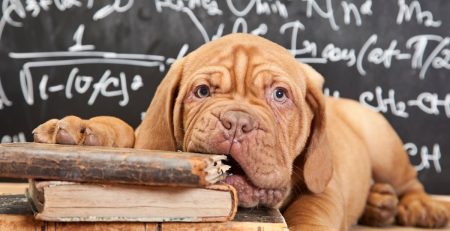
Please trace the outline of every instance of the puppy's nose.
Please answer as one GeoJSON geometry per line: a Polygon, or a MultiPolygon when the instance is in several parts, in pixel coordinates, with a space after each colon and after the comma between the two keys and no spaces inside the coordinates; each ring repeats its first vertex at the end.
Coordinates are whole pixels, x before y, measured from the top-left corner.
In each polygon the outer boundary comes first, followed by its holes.
{"type": "Polygon", "coordinates": [[[223,126],[232,133],[236,132],[237,133],[241,134],[242,133],[247,133],[253,130],[255,126],[254,121],[251,117],[251,116],[246,113],[238,111],[227,111],[222,115],[220,119],[223,126]]]}

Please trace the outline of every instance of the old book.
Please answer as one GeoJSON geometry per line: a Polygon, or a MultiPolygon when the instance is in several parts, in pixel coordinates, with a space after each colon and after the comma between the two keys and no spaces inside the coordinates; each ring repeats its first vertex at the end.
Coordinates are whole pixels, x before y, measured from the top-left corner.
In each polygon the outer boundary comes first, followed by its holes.
{"type": "Polygon", "coordinates": [[[234,188],[225,184],[215,184],[201,188],[158,186],[124,185],[95,184],[55,181],[31,181],[27,193],[28,197],[34,206],[36,219],[48,221],[69,222],[88,222],[97,221],[108,222],[112,221],[137,222],[192,222],[225,221],[233,219],[237,209],[237,195],[234,188]]]}
{"type": "Polygon", "coordinates": [[[11,144],[0,144],[0,177],[10,178],[58,180],[65,181],[88,182],[133,184],[152,185],[169,185],[197,187],[211,185],[223,179],[229,167],[221,163],[227,157],[223,155],[213,155],[179,152],[156,151],[150,150],[103,147],[45,144],[35,143],[13,143],[11,144]]]}

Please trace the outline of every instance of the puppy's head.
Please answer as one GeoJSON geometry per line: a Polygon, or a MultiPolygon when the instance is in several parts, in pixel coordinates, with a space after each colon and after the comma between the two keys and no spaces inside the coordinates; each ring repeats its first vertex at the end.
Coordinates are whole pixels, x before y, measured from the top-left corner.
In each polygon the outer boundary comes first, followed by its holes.
{"type": "Polygon", "coordinates": [[[225,181],[237,188],[240,205],[246,207],[261,205],[272,207],[279,207],[288,195],[294,178],[299,179],[313,192],[322,192],[332,175],[330,155],[322,149],[320,144],[323,139],[324,111],[323,95],[321,93],[323,78],[310,67],[299,63],[283,47],[257,36],[237,34],[227,36],[204,45],[184,58],[174,63],[158,89],[138,133],[135,147],[140,148],[171,150],[179,149],[190,152],[222,154],[228,155],[232,166],[231,173],[225,181]]]}

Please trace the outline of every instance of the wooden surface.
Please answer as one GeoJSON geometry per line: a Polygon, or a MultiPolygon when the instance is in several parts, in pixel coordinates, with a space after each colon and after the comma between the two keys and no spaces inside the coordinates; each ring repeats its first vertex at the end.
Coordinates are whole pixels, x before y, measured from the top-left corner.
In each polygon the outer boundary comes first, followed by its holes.
{"type": "Polygon", "coordinates": [[[226,156],[201,154],[133,149],[86,146],[58,145],[31,143],[13,143],[11,144],[0,144],[0,177],[11,178],[25,178],[87,182],[113,183],[157,185],[204,186],[220,181],[224,176],[220,160],[226,156]]]}

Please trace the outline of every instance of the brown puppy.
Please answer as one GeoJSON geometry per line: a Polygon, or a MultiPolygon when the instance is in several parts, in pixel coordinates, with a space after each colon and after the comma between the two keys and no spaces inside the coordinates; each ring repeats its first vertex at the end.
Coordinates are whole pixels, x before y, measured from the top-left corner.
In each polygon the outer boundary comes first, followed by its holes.
{"type": "MultiPolygon", "coordinates": [[[[297,62],[286,49],[265,39],[253,35],[236,34],[227,36],[204,45],[184,58],[174,63],[159,87],[142,123],[136,131],[134,147],[139,148],[224,154],[230,155],[233,163],[233,174],[225,180],[237,188],[240,206],[249,207],[260,205],[283,208],[286,220],[292,230],[347,230],[363,214],[367,200],[368,205],[362,221],[377,225],[393,223],[395,215],[400,224],[429,227],[443,227],[447,221],[447,212],[444,207],[432,201],[425,193],[422,184],[416,179],[416,172],[410,164],[400,139],[382,116],[369,110],[350,100],[327,98],[321,92],[323,77],[309,66],[297,62]],[[397,196],[401,199],[397,206],[397,196]]],[[[70,120],[52,121],[37,128],[34,133],[38,142],[83,144],[84,122],[75,122],[70,120]],[[60,130],[56,123],[65,125],[60,130]]],[[[113,117],[109,124],[122,132],[104,132],[105,128],[89,129],[90,141],[108,140],[110,142],[92,142],[86,144],[116,145],[121,146],[123,140],[132,140],[133,135],[127,125],[113,117]]],[[[90,119],[89,128],[100,122],[104,125],[107,117],[100,121],[90,119]]]]}

